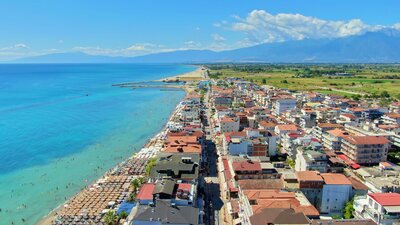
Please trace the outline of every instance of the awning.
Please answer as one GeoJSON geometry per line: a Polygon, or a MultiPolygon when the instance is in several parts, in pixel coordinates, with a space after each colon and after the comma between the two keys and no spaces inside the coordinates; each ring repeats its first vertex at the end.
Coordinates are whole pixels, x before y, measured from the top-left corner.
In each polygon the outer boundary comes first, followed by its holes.
{"type": "Polygon", "coordinates": [[[344,163],[350,166],[354,169],[359,169],[361,166],[353,161],[345,155],[343,154],[338,155],[336,156],[341,159],[344,163]]]}
{"type": "Polygon", "coordinates": [[[392,213],[400,213],[400,205],[398,206],[384,206],[384,208],[387,212],[392,213]]]}
{"type": "Polygon", "coordinates": [[[355,163],[350,166],[354,169],[359,169],[361,166],[358,164],[355,163]]]}

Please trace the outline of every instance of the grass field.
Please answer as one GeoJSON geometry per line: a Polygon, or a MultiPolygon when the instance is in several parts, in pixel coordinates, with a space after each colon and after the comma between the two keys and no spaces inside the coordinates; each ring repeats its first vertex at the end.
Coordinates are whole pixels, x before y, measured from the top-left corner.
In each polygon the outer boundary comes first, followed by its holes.
{"type": "MultiPolygon", "coordinates": [[[[355,75],[351,77],[321,76],[321,75],[307,78],[303,77],[298,77],[298,74],[302,72],[299,69],[287,67],[284,69],[273,69],[266,71],[257,71],[255,72],[250,69],[247,71],[243,71],[246,69],[238,69],[234,67],[230,68],[222,68],[208,67],[210,71],[210,76],[216,78],[237,77],[262,84],[270,85],[275,87],[284,88],[291,90],[306,91],[316,91],[327,94],[338,94],[344,96],[371,94],[380,95],[383,91],[387,91],[391,97],[399,99],[400,95],[400,67],[394,66],[393,68],[385,69],[371,67],[361,68],[357,68],[357,70],[349,70],[349,72],[355,75]],[[389,76],[398,76],[396,79],[385,79],[389,76]]],[[[322,71],[330,69],[325,67],[322,71]]]]}

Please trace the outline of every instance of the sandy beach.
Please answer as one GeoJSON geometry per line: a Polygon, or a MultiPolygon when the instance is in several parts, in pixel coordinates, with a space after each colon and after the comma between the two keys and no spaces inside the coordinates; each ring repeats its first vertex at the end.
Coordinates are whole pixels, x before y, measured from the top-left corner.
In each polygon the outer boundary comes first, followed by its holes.
{"type": "Polygon", "coordinates": [[[199,67],[194,71],[178,75],[165,78],[156,81],[168,82],[179,81],[196,81],[206,79],[207,77],[206,71],[204,67],[199,67]]]}

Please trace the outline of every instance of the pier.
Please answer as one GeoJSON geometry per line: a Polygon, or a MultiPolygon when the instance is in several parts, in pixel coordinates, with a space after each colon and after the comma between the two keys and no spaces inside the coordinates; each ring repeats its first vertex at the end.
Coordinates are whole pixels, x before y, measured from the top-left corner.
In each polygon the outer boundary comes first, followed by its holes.
{"type": "Polygon", "coordinates": [[[147,84],[143,82],[135,82],[131,83],[127,83],[113,84],[112,86],[124,88],[131,88],[135,89],[140,88],[150,88],[169,89],[184,89],[185,87],[185,85],[173,84],[147,84]]]}

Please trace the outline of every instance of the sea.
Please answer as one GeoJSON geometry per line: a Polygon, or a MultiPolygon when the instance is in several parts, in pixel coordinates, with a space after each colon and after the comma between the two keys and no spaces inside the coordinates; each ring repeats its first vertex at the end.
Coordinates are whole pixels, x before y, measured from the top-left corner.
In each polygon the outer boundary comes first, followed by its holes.
{"type": "Polygon", "coordinates": [[[165,91],[153,88],[131,89],[111,86],[116,83],[149,81],[193,71],[197,67],[188,65],[114,64],[0,64],[0,225],[24,224],[33,225],[53,209],[67,200],[116,165],[139,150],[153,136],[163,128],[173,110],[186,93],[182,91],[165,91]]]}

